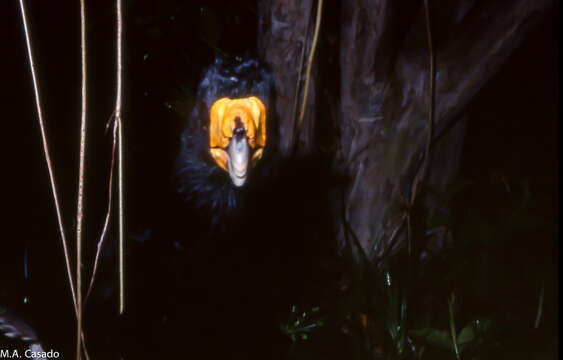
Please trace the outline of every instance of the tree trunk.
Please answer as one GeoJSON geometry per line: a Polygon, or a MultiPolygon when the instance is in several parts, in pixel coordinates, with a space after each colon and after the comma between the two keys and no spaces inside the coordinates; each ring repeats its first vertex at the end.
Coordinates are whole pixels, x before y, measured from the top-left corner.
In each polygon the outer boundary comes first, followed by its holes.
{"type": "MultiPolygon", "coordinates": [[[[324,4],[323,15],[338,10],[338,22],[323,21],[321,25],[321,43],[330,54],[331,38],[336,28],[339,63],[335,68],[338,73],[312,72],[312,86],[309,94],[307,126],[299,138],[311,149],[317,145],[314,140],[320,124],[315,107],[337,106],[335,155],[339,165],[351,179],[346,191],[345,212],[346,220],[366,253],[372,259],[395,253],[405,247],[405,200],[410,198],[428,137],[429,99],[429,54],[423,1],[352,0],[339,2],[329,1],[324,4]],[[337,88],[327,89],[338,96],[335,102],[318,89],[324,78],[338,76],[337,88]],[[390,240],[395,232],[396,238],[391,247],[390,240]]],[[[430,16],[436,67],[435,80],[435,115],[431,158],[425,182],[437,190],[442,190],[453,181],[458,170],[466,123],[463,113],[466,106],[521,42],[529,31],[556,2],[549,0],[478,1],[474,0],[430,1],[430,16]]],[[[281,149],[286,151],[293,140],[295,99],[298,81],[302,46],[306,42],[305,59],[309,52],[317,3],[311,0],[261,0],[259,4],[259,50],[272,68],[277,88],[277,109],[280,120],[281,149]]],[[[427,197],[423,197],[425,207],[432,213],[436,205],[427,197]]],[[[316,56],[317,69],[324,69],[325,58],[316,56]]]]}
{"type": "MultiPolygon", "coordinates": [[[[311,23],[314,19],[314,0],[308,0],[298,1],[270,0],[259,1],[258,10],[258,44],[259,54],[271,65],[276,87],[276,108],[279,119],[280,129],[280,141],[279,148],[284,153],[288,153],[294,141],[294,131],[302,96],[302,86],[306,57],[311,48],[312,28],[311,23]]],[[[316,98],[315,94],[317,73],[316,66],[312,71],[310,90],[307,101],[307,110],[308,121],[304,122],[300,136],[300,140],[306,150],[311,148],[314,133],[316,98]]]]}

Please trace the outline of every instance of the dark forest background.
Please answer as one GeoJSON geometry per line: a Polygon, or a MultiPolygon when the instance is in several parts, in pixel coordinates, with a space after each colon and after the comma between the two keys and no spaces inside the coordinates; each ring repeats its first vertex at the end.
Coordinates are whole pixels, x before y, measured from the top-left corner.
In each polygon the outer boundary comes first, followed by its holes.
{"type": "MultiPolygon", "coordinates": [[[[392,333],[402,318],[393,306],[401,303],[402,292],[386,288],[381,280],[390,273],[401,279],[401,253],[382,271],[344,252],[344,292],[340,300],[322,301],[319,317],[325,319],[323,328],[306,339],[286,328],[294,357],[318,358],[334,339],[342,346],[332,354],[352,354],[377,358],[381,348],[411,348],[409,341],[416,341],[416,353],[454,355],[439,335],[449,331],[448,300],[454,291],[458,330],[478,320],[489,325],[485,330],[473,325],[475,344],[466,351],[480,358],[553,358],[557,355],[558,281],[558,103],[559,94],[558,15],[555,8],[534,25],[518,47],[464,108],[466,127],[457,174],[447,187],[434,193],[441,210],[424,219],[425,230],[446,227],[452,238],[430,259],[424,262],[416,290],[425,300],[409,309],[409,327],[415,331],[398,345],[392,333]],[[386,310],[370,305],[369,287],[375,295],[385,298],[386,310]],[[537,329],[533,326],[541,302],[541,322],[537,329]]],[[[212,62],[216,53],[258,55],[258,5],[253,1],[161,1],[125,1],[125,127],[128,241],[141,242],[162,205],[159,190],[169,187],[181,129],[191,108],[203,69],[212,62]]],[[[0,244],[0,306],[14,310],[38,331],[45,341],[70,354],[72,350],[74,316],[40,138],[22,24],[17,1],[2,3],[1,101],[4,110],[2,151],[4,187],[3,235],[0,244]]],[[[27,1],[28,16],[49,141],[69,239],[74,229],[78,165],[80,93],[79,28],[79,2],[27,1]]],[[[114,4],[110,0],[87,1],[89,120],[86,171],[85,257],[92,259],[104,216],[111,137],[104,129],[114,107],[114,4]]],[[[108,283],[117,279],[116,237],[111,233],[102,263],[102,278],[108,283]]],[[[322,71],[331,47],[321,41],[317,77],[323,79],[323,94],[338,94],[332,73],[322,71]]],[[[94,308],[110,311],[117,308],[116,288],[100,286],[94,308]]],[[[338,27],[338,15],[328,9],[323,28],[338,27]]],[[[104,339],[97,339],[98,352],[103,353],[104,339]]],[[[397,350],[397,358],[412,350],[397,350]]],[[[324,7],[335,6],[330,0],[324,7]]]]}

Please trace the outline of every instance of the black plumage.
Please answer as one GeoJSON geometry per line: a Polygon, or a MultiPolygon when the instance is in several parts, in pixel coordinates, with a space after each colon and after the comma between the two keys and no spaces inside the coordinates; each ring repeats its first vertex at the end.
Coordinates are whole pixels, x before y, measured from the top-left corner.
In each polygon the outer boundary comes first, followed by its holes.
{"type": "MultiPolygon", "coordinates": [[[[217,99],[225,97],[234,98],[243,98],[251,96],[258,96],[264,103],[267,110],[268,134],[268,144],[275,144],[277,138],[275,113],[269,109],[274,109],[272,78],[266,66],[256,59],[239,57],[229,58],[217,57],[212,65],[207,68],[198,89],[195,106],[187,122],[181,138],[179,154],[176,161],[176,169],[175,176],[177,191],[182,200],[199,213],[204,215],[204,221],[209,220],[211,230],[226,229],[226,225],[231,221],[241,207],[241,191],[230,184],[227,173],[217,166],[210,156],[209,149],[209,135],[208,131],[209,113],[211,106],[217,99]]],[[[265,157],[269,158],[276,146],[267,146],[265,150],[265,157]]]]}

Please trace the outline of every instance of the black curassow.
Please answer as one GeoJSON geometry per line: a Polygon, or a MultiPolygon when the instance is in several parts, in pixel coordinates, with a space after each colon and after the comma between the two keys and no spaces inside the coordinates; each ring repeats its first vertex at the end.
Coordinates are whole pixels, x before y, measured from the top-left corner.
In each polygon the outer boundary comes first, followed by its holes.
{"type": "Polygon", "coordinates": [[[169,356],[240,359],[256,358],[265,359],[284,357],[289,341],[279,328],[291,305],[304,303],[312,297],[305,294],[321,294],[331,271],[330,266],[319,266],[319,259],[333,258],[334,250],[335,218],[330,193],[332,179],[329,163],[320,156],[282,156],[276,147],[279,140],[275,109],[275,94],[271,75],[264,64],[253,58],[218,58],[205,71],[198,89],[196,102],[182,134],[174,172],[174,192],[159,211],[163,220],[152,229],[141,253],[136,254],[138,266],[130,270],[132,299],[127,316],[129,326],[125,329],[129,342],[127,352],[138,358],[162,358],[169,356]]]}

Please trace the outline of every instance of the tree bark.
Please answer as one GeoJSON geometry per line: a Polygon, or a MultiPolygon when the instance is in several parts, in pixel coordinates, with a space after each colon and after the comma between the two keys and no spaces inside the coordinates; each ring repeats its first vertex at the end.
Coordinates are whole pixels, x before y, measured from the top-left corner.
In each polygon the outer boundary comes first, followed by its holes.
{"type": "MultiPolygon", "coordinates": [[[[429,57],[423,1],[352,0],[326,3],[324,7],[340,6],[340,23],[321,24],[321,36],[327,33],[327,27],[339,27],[339,89],[331,89],[338,94],[336,159],[339,166],[351,179],[345,197],[345,218],[364,250],[373,260],[406,247],[406,237],[403,227],[405,204],[418,171],[428,137],[429,83],[429,57]],[[390,248],[391,236],[395,231],[398,237],[390,248]]],[[[550,0],[480,1],[475,0],[429,1],[436,69],[435,80],[435,113],[432,155],[426,183],[438,190],[442,190],[453,181],[458,170],[466,123],[463,111],[475,95],[521,43],[533,25],[539,22],[555,2],[550,0]]],[[[272,66],[277,90],[277,109],[280,120],[281,149],[287,150],[293,135],[293,103],[299,70],[299,61],[304,40],[311,37],[307,24],[314,21],[314,1],[280,0],[264,0],[259,2],[259,48],[267,62],[272,66]]],[[[310,109],[309,126],[302,136],[311,148],[315,124],[314,111],[310,109]]],[[[310,93],[308,107],[329,106],[318,90],[310,93]]],[[[424,205],[431,213],[435,206],[429,197],[423,197],[424,205]]],[[[335,74],[313,73],[321,77],[335,74]]],[[[316,77],[313,84],[320,83],[316,77]]]]}
{"type": "MultiPolygon", "coordinates": [[[[315,11],[314,0],[264,0],[259,2],[258,9],[258,48],[259,54],[271,66],[276,87],[276,109],[279,120],[280,143],[279,148],[283,153],[287,153],[291,150],[295,136],[294,132],[302,97],[306,58],[311,46],[313,17],[315,11]]],[[[315,120],[317,70],[315,65],[312,71],[311,81],[307,103],[306,121],[304,121],[300,134],[300,140],[306,152],[312,145],[315,120]]]]}

